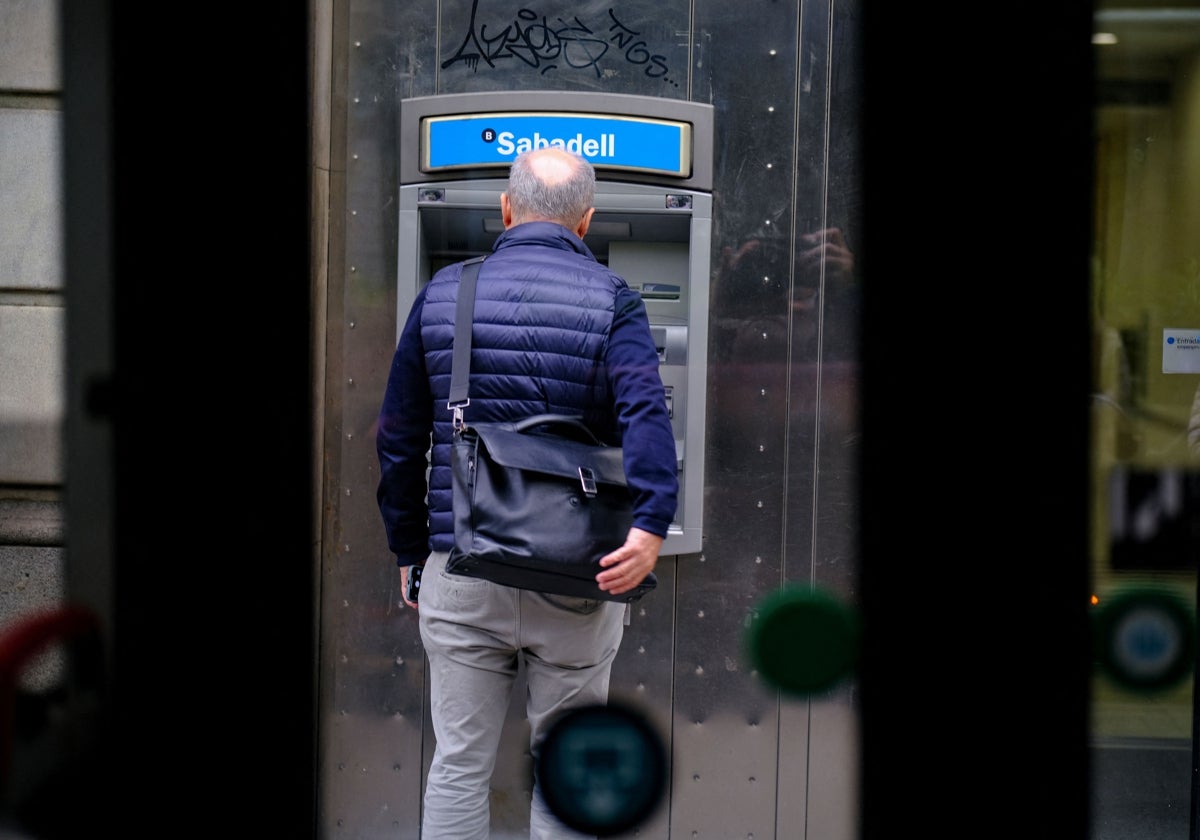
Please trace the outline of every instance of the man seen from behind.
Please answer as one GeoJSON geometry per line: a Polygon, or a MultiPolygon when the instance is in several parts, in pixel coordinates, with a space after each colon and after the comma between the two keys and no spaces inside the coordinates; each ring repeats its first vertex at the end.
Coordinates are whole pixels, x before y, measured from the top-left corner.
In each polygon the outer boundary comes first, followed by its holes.
{"type": "MultiPolygon", "coordinates": [[[[621,641],[627,606],[618,602],[543,594],[449,573],[444,568],[454,539],[449,454],[452,435],[452,413],[447,407],[460,262],[442,268],[416,296],[397,344],[379,417],[377,447],[381,472],[377,496],[389,544],[399,567],[404,592],[412,566],[423,566],[418,624],[428,661],[431,711],[436,746],[424,796],[421,837],[431,840],[486,840],[489,836],[489,788],[511,689],[523,661],[527,684],[526,709],[533,757],[553,720],[568,710],[607,703],[611,669],[621,641]]],[[[470,415],[473,422],[510,422],[543,413],[579,415],[602,442],[622,446],[628,485],[634,497],[634,520],[623,545],[602,559],[597,585],[614,596],[631,591],[653,570],[677,504],[676,450],[644,302],[624,280],[598,261],[583,240],[594,214],[595,171],[587,159],[556,146],[524,152],[515,159],[500,204],[504,229],[479,271],[472,350],[470,415]]],[[[548,811],[535,784],[530,814],[530,840],[577,838],[548,811]]]]}

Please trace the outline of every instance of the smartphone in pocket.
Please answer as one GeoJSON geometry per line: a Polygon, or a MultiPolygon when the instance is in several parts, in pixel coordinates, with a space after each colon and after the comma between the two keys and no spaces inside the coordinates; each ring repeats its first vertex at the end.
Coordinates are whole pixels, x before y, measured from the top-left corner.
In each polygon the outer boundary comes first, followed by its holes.
{"type": "Polygon", "coordinates": [[[422,566],[414,565],[409,568],[408,580],[406,592],[407,601],[415,602],[419,602],[419,593],[423,568],[422,566]]]}

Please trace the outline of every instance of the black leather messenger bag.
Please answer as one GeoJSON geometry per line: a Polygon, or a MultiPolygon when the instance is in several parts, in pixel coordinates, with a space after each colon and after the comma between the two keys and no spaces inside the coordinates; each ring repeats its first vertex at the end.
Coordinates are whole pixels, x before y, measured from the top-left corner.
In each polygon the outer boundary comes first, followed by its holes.
{"type": "Polygon", "coordinates": [[[602,444],[578,417],[550,414],[532,416],[517,422],[466,424],[463,411],[469,404],[467,393],[476,280],[482,258],[465,263],[458,295],[449,407],[454,413],[454,432],[451,449],[452,486],[455,539],[446,568],[448,572],[490,580],[503,585],[554,594],[633,603],[657,585],[653,572],[636,589],[616,596],[600,590],[596,582],[600,558],[622,545],[632,523],[632,497],[626,485],[621,448],[602,444]]]}

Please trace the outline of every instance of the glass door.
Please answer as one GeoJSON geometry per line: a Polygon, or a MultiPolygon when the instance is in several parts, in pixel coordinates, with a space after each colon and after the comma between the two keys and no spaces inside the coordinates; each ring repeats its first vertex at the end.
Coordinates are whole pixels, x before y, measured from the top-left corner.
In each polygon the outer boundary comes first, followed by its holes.
{"type": "Polygon", "coordinates": [[[1092,480],[1092,609],[1095,651],[1091,727],[1093,840],[1195,838],[1192,828],[1194,685],[1197,559],[1200,554],[1200,323],[1200,3],[1169,5],[1105,1],[1096,6],[1093,39],[1096,65],[1093,290],[1092,480]]]}

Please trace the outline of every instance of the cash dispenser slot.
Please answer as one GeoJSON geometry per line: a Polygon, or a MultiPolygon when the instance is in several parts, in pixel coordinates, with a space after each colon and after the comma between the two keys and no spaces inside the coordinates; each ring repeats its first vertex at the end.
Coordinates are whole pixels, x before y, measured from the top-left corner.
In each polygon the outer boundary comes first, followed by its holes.
{"type": "Polygon", "coordinates": [[[657,300],[678,301],[681,297],[681,289],[679,285],[658,283],[645,283],[640,287],[639,292],[644,300],[657,300]]]}

